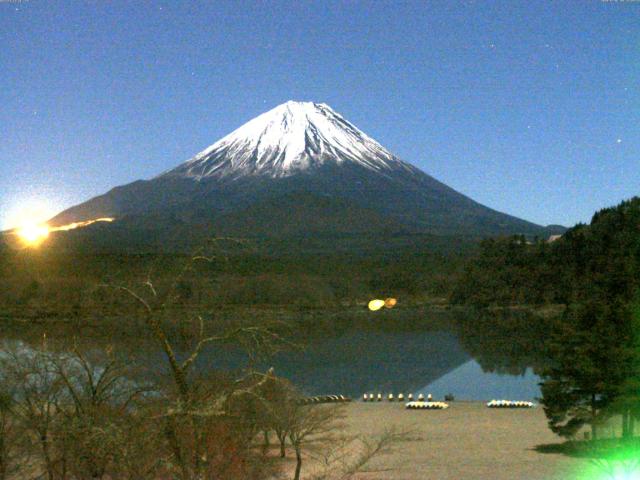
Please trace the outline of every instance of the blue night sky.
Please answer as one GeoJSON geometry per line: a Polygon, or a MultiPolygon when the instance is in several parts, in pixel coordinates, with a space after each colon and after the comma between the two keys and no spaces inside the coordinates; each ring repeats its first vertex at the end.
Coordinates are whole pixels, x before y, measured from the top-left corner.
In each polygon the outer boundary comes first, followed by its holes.
{"type": "Polygon", "coordinates": [[[185,160],[256,115],[290,99],[325,102],[401,158],[485,205],[542,224],[587,222],[594,211],[640,193],[640,1],[584,1],[300,2],[45,1],[1,0],[0,11],[0,227],[9,227],[27,210],[47,215],[134,180],[151,177],[185,160]]]}

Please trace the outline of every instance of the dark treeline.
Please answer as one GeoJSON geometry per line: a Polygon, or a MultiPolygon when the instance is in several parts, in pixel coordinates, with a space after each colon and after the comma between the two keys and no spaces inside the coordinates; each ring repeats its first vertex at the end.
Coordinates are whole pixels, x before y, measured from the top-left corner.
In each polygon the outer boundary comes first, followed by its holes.
{"type": "Polygon", "coordinates": [[[480,252],[465,267],[457,282],[452,286],[450,300],[454,304],[471,305],[477,307],[552,304],[566,302],[569,293],[566,266],[560,259],[561,255],[553,244],[549,244],[546,240],[527,241],[524,236],[509,237],[483,240],[480,244],[480,252]]]}
{"type": "Polygon", "coordinates": [[[466,352],[477,361],[485,372],[515,375],[524,375],[528,368],[532,368],[535,373],[541,374],[548,365],[548,359],[543,346],[557,318],[558,313],[557,309],[539,310],[517,310],[495,309],[478,311],[474,309],[454,311],[454,324],[457,337],[466,352]]]}
{"type": "Polygon", "coordinates": [[[540,241],[529,243],[519,237],[484,241],[478,254],[466,268],[452,294],[452,301],[476,307],[561,304],[562,315],[545,323],[548,333],[540,348],[545,354],[548,364],[542,371],[542,400],[551,430],[572,439],[588,424],[593,438],[601,437],[600,428],[613,418],[621,418],[621,437],[629,438],[635,435],[635,423],[640,417],[640,302],[640,198],[634,198],[617,206],[596,212],[589,225],[580,224],[567,231],[561,238],[552,243],[540,241]]]}
{"type": "Polygon", "coordinates": [[[550,243],[544,239],[529,241],[523,237],[517,236],[481,241],[479,253],[465,266],[464,271],[452,289],[451,303],[481,306],[499,306],[557,304],[568,304],[584,296],[584,289],[591,289],[595,284],[615,295],[621,295],[628,300],[637,289],[640,281],[640,198],[634,198],[615,207],[601,210],[594,215],[590,224],[579,224],[569,230],[559,239],[550,243]]]}
{"type": "MultiPolygon", "coordinates": [[[[450,282],[460,270],[466,255],[475,248],[471,239],[457,239],[447,242],[416,240],[415,245],[397,245],[391,240],[380,239],[351,252],[325,250],[311,253],[295,246],[289,252],[281,245],[271,251],[264,245],[246,241],[242,247],[224,251],[199,265],[196,272],[182,282],[179,289],[184,301],[198,308],[218,308],[223,305],[270,305],[326,308],[331,305],[351,305],[365,302],[376,296],[393,296],[401,298],[404,303],[445,302],[448,295],[450,282]]],[[[83,307],[93,312],[98,304],[102,313],[114,305],[104,305],[104,295],[98,287],[105,284],[139,282],[151,276],[158,285],[171,283],[191,255],[152,253],[81,253],[47,248],[46,244],[36,250],[0,249],[0,315],[73,317],[82,314],[83,307]]]]}

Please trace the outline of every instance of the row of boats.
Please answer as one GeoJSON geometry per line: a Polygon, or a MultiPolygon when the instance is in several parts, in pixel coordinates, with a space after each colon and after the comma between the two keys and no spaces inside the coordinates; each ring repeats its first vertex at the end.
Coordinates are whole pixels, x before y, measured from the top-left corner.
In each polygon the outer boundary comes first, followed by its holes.
{"type": "MultiPolygon", "coordinates": [[[[425,395],[420,393],[415,401],[412,393],[406,396],[407,403],[404,405],[408,409],[445,409],[450,406],[444,402],[434,401],[431,394],[425,395]]],[[[534,408],[535,404],[529,401],[497,400],[494,399],[486,403],[486,407],[491,408],[507,408],[511,409],[518,408],[534,408]]],[[[362,402],[382,402],[384,398],[382,393],[376,394],[363,394],[362,402]]],[[[405,396],[401,393],[396,396],[390,393],[386,396],[386,400],[390,402],[396,401],[401,402],[405,402],[405,396]]],[[[444,400],[453,401],[452,396],[444,400]]]]}
{"type": "MultiPolygon", "coordinates": [[[[406,398],[407,402],[404,406],[408,409],[416,409],[439,410],[450,408],[447,402],[434,401],[431,394],[425,395],[420,393],[415,401],[412,394],[408,394],[406,398]]],[[[486,403],[486,407],[491,408],[535,408],[535,403],[528,401],[496,400],[495,399],[486,403]]],[[[329,403],[335,403],[350,402],[351,398],[340,395],[324,395],[322,396],[308,397],[301,400],[299,403],[304,404],[329,403]]],[[[383,398],[382,393],[376,394],[363,394],[363,402],[382,402],[383,398]]],[[[388,394],[386,398],[391,402],[395,401],[404,402],[406,397],[401,393],[396,396],[392,394],[388,394]]]]}
{"type": "Polygon", "coordinates": [[[497,400],[492,400],[485,405],[489,408],[534,408],[535,406],[534,402],[524,401],[497,400]]]}
{"type": "MultiPolygon", "coordinates": [[[[364,394],[362,400],[365,402],[379,402],[383,401],[384,396],[380,393],[376,394],[364,394]]],[[[401,402],[405,401],[405,397],[403,393],[399,393],[396,397],[391,393],[386,396],[387,401],[396,401],[401,402]]],[[[433,402],[432,394],[428,394],[426,398],[422,393],[417,396],[417,401],[425,402],[433,402]]],[[[414,400],[413,394],[407,394],[406,400],[410,402],[414,400]]]]}

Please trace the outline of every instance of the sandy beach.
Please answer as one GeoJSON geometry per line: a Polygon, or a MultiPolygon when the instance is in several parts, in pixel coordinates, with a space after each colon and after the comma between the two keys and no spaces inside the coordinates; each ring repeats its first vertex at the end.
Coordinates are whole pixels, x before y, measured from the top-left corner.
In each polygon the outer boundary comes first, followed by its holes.
{"type": "Polygon", "coordinates": [[[555,454],[536,452],[535,447],[543,444],[560,443],[561,439],[548,429],[542,408],[524,409],[490,409],[480,402],[452,402],[449,409],[440,411],[424,411],[406,410],[403,403],[365,403],[355,401],[346,407],[346,433],[376,435],[391,427],[413,431],[418,438],[401,444],[392,453],[381,456],[374,460],[370,466],[371,472],[360,474],[356,478],[363,479],[426,480],[430,479],[445,480],[476,479],[507,480],[564,480],[580,478],[579,472],[590,465],[586,461],[555,454]]]}

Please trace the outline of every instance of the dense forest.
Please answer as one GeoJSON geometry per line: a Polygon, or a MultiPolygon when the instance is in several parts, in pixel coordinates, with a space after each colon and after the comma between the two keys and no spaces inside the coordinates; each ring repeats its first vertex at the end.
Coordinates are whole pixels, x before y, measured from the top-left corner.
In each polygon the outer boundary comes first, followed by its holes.
{"type": "Polygon", "coordinates": [[[528,242],[522,237],[483,241],[479,252],[469,263],[452,291],[451,302],[477,307],[528,307],[559,303],[563,308],[560,317],[546,321],[547,336],[539,345],[547,363],[542,372],[542,400],[551,430],[572,439],[586,426],[590,427],[590,436],[598,439],[600,428],[613,418],[621,418],[621,434],[627,441],[635,437],[635,424],[640,418],[640,291],[640,198],[635,198],[597,212],[589,225],[578,224],[552,243],[542,241],[528,242]]]}
{"type": "MultiPolygon", "coordinates": [[[[407,239],[387,238],[366,239],[357,244],[326,240],[292,240],[277,243],[262,240],[222,241],[192,253],[206,258],[185,276],[181,276],[179,291],[185,302],[195,308],[266,305],[278,307],[311,308],[363,305],[376,296],[393,296],[399,298],[403,305],[431,303],[444,304],[448,299],[451,279],[461,272],[467,257],[477,246],[475,239],[461,238],[416,237],[407,239]]],[[[139,284],[149,279],[160,286],[172,283],[192,255],[171,253],[121,253],[72,251],[45,244],[39,249],[0,249],[0,315],[10,316],[65,317],[81,315],[83,309],[94,310],[97,302],[103,312],[113,306],[100,287],[106,285],[139,284]]]]}
{"type": "Polygon", "coordinates": [[[478,253],[465,267],[464,271],[453,285],[450,298],[452,303],[479,306],[502,306],[556,304],[570,304],[595,285],[607,290],[611,293],[629,299],[640,285],[640,198],[636,197],[612,208],[603,209],[594,215],[590,224],[579,224],[570,229],[560,238],[550,243],[546,240],[538,239],[531,241],[519,236],[483,240],[478,253]]]}

